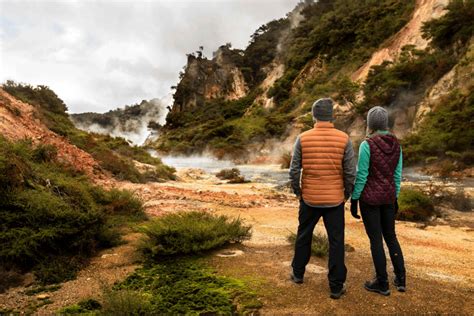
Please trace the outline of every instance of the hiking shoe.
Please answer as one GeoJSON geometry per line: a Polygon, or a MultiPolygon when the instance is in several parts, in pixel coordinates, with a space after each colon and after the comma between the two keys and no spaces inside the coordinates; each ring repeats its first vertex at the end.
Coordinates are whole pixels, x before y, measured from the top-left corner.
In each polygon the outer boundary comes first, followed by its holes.
{"type": "Polygon", "coordinates": [[[406,279],[403,275],[403,277],[396,276],[393,283],[399,292],[405,292],[406,290],[406,279]]]}
{"type": "Polygon", "coordinates": [[[386,296],[390,295],[390,291],[389,289],[388,282],[380,282],[379,280],[375,279],[373,281],[369,281],[365,282],[364,286],[366,290],[373,292],[375,292],[380,294],[386,296]]]}
{"type": "Polygon", "coordinates": [[[344,284],[340,291],[334,292],[331,290],[330,298],[335,299],[339,299],[342,295],[346,293],[346,289],[345,284],[344,284]]]}
{"type": "Polygon", "coordinates": [[[303,282],[303,278],[299,278],[295,276],[293,272],[291,273],[290,274],[290,279],[293,283],[298,284],[302,284],[303,282]]]}

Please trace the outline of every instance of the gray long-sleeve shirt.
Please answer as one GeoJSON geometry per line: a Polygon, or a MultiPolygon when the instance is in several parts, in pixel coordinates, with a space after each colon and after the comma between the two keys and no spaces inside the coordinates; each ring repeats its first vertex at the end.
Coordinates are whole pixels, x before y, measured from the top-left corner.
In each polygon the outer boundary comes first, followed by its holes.
{"type": "MultiPolygon", "coordinates": [[[[354,187],[354,184],[356,176],[356,168],[355,157],[353,148],[351,140],[349,140],[345,148],[343,159],[343,171],[344,193],[346,199],[349,199],[354,187]]],[[[302,157],[302,153],[300,137],[298,136],[295,142],[293,150],[293,154],[290,166],[289,174],[292,188],[294,193],[298,196],[302,195],[301,194],[301,185],[302,157]]],[[[319,205],[316,207],[333,207],[336,205],[319,205]]],[[[307,205],[314,206],[309,204],[307,205]]]]}

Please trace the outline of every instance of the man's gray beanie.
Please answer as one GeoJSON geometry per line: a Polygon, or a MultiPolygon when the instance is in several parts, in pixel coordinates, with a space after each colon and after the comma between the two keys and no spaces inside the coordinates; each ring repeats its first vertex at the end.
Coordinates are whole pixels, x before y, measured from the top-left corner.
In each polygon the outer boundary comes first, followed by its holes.
{"type": "Polygon", "coordinates": [[[328,98],[321,98],[314,102],[312,106],[312,110],[313,118],[314,118],[319,121],[332,121],[333,119],[333,103],[332,99],[328,98]]]}
{"type": "Polygon", "coordinates": [[[379,106],[375,106],[368,111],[367,118],[367,125],[369,129],[373,131],[382,130],[387,130],[388,128],[388,114],[387,110],[379,106]]]}

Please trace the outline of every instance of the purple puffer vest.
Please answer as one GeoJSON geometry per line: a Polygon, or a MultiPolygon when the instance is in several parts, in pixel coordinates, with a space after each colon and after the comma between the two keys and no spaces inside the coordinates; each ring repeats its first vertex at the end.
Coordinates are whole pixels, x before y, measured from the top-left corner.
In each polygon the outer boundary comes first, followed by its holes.
{"type": "Polygon", "coordinates": [[[361,200],[370,205],[376,205],[391,204],[395,202],[396,196],[396,190],[395,186],[394,175],[400,156],[400,146],[396,137],[390,134],[384,135],[379,134],[367,139],[367,141],[370,147],[370,162],[369,173],[366,184],[362,193],[361,200]]]}

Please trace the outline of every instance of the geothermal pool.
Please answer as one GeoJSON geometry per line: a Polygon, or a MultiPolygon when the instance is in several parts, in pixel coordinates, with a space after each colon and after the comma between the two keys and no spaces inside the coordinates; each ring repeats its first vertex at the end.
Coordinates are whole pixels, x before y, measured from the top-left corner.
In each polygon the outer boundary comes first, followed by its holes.
{"type": "Polygon", "coordinates": [[[178,169],[187,168],[196,168],[204,170],[205,172],[214,174],[223,169],[234,168],[238,168],[243,176],[247,179],[253,182],[264,183],[269,183],[277,185],[283,185],[287,183],[289,179],[288,173],[288,169],[281,169],[279,165],[274,164],[266,165],[258,164],[260,165],[246,164],[234,164],[233,162],[225,160],[219,160],[213,157],[199,156],[165,156],[161,158],[164,163],[178,169]]]}

